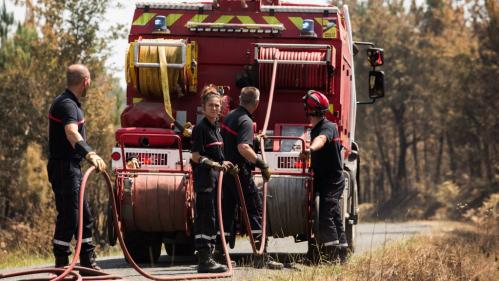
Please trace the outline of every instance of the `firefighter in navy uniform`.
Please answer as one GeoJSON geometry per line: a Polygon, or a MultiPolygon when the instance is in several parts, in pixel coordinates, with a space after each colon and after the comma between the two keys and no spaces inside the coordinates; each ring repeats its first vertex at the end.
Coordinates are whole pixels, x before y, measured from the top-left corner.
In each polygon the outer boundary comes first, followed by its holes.
{"type": "Polygon", "coordinates": [[[348,245],[342,221],[339,201],[344,189],[344,182],[341,151],[342,146],[336,124],[328,120],[325,115],[329,107],[329,102],[326,96],[319,92],[311,90],[303,98],[306,113],[312,126],[311,135],[311,143],[309,147],[305,152],[301,154],[301,158],[305,160],[311,159],[311,166],[313,171],[314,189],[316,193],[318,192],[320,197],[319,210],[319,242],[330,259],[336,259],[337,255],[340,254],[340,259],[344,259],[348,245]]]}
{"type": "Polygon", "coordinates": [[[221,109],[221,96],[218,92],[216,86],[209,85],[204,87],[201,93],[202,107],[205,116],[194,128],[192,134],[192,147],[191,147],[194,177],[194,187],[196,194],[195,205],[196,209],[194,226],[195,244],[199,259],[198,270],[199,273],[217,273],[227,271],[227,267],[216,262],[212,257],[215,245],[217,229],[216,208],[216,193],[220,171],[230,171],[235,168],[230,162],[224,161],[223,146],[223,141],[218,124],[218,120],[221,109]]]}
{"type": "MultiPolygon", "coordinates": [[[[83,112],[80,103],[80,98],[85,97],[91,81],[89,70],[83,65],[76,64],[67,67],[67,89],[53,100],[49,113],[49,147],[48,176],[55,196],[57,215],[56,225],[53,240],[53,252],[55,256],[55,267],[63,267],[69,265],[68,257],[71,253],[70,244],[73,237],[77,238],[77,234],[79,199],[79,193],[82,176],[80,165],[81,160],[85,158],[100,171],[107,169],[105,163],[86,142],[86,137],[83,112]]],[[[96,269],[100,269],[95,261],[94,245],[92,241],[93,220],[88,203],[84,198],[83,207],[83,238],[80,256],[80,266],[96,269]]]]}
{"type": "MultiPolygon", "coordinates": [[[[251,114],[255,112],[258,107],[260,93],[258,89],[254,87],[246,87],[241,90],[239,98],[239,107],[233,110],[226,115],[221,126],[224,143],[224,151],[225,159],[238,166],[239,170],[238,174],[242,187],[252,231],[252,233],[257,243],[261,243],[262,229],[261,223],[262,213],[262,200],[252,175],[252,171],[255,166],[261,170],[264,181],[269,181],[271,175],[269,169],[268,164],[258,157],[253,148],[254,135],[251,114]]],[[[224,176],[223,185],[223,216],[225,235],[230,237],[234,232],[234,217],[236,208],[239,203],[235,180],[233,176],[228,174],[224,176]]],[[[262,266],[264,262],[268,269],[283,269],[283,264],[270,260],[266,253],[263,261],[257,264],[258,267],[262,266]]]]}

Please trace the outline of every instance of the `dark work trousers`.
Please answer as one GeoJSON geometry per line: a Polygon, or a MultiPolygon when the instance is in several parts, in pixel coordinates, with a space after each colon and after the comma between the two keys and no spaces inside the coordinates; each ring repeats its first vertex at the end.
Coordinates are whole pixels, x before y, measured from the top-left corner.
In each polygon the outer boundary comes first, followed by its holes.
{"type": "Polygon", "coordinates": [[[324,246],[331,246],[339,244],[339,236],[344,232],[344,228],[341,216],[341,212],[339,202],[344,189],[344,180],[338,183],[333,183],[334,181],[327,180],[319,181],[314,178],[314,184],[315,192],[318,192],[320,197],[319,208],[319,242],[324,246]]]}
{"type": "MultiPolygon", "coordinates": [[[[55,196],[57,215],[55,232],[53,240],[53,252],[55,256],[67,256],[71,254],[70,243],[73,237],[77,240],[78,220],[79,194],[82,177],[80,164],[80,160],[76,159],[67,160],[57,159],[50,159],[47,167],[49,180],[51,184],[55,196]]],[[[81,255],[88,254],[93,252],[95,247],[92,241],[92,236],[93,220],[87,200],[84,198],[83,209],[83,230],[81,255]]]]}
{"type": "Polygon", "coordinates": [[[216,235],[218,227],[216,216],[216,190],[209,190],[200,192],[196,191],[196,199],[195,203],[196,209],[194,226],[195,242],[195,247],[199,252],[206,251],[213,252],[216,240],[216,235]]]}
{"type": "MultiPolygon", "coordinates": [[[[262,216],[262,202],[261,197],[252,176],[250,169],[242,167],[239,172],[239,176],[247,209],[253,236],[258,241],[260,240],[262,232],[261,220],[262,216]]],[[[227,173],[228,174],[224,174],[223,185],[223,217],[225,236],[227,237],[234,233],[234,223],[236,208],[240,205],[236,182],[233,176],[227,173]]]]}

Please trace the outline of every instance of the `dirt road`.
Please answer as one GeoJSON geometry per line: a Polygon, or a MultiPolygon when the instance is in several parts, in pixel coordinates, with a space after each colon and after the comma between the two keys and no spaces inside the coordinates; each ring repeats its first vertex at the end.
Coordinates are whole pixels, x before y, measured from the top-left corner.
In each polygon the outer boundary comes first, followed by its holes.
{"type": "MultiPolygon", "coordinates": [[[[356,253],[361,253],[381,247],[386,243],[407,238],[415,234],[428,232],[435,228],[435,223],[424,222],[389,223],[380,222],[376,223],[363,223],[358,226],[357,231],[357,248],[356,253]]],[[[307,242],[295,243],[291,237],[284,239],[270,239],[268,249],[273,257],[290,265],[296,261],[300,261],[307,251],[307,242]]],[[[158,263],[153,266],[146,266],[146,270],[152,274],[160,275],[195,273],[196,267],[194,258],[176,257],[174,261],[163,253],[158,263]]],[[[237,241],[235,248],[230,250],[231,256],[237,263],[233,280],[246,279],[251,279],[251,276],[257,274],[265,274],[266,269],[255,269],[248,265],[247,259],[251,256],[251,249],[249,244],[245,239],[237,241]]],[[[101,258],[97,261],[104,271],[121,276],[131,281],[146,280],[146,279],[129,267],[122,257],[110,257],[106,258],[101,258]]],[[[4,270],[0,273],[18,271],[22,269],[12,269],[10,270],[4,270]]],[[[292,265],[291,268],[284,270],[293,270],[292,265]]],[[[23,280],[30,280],[26,278],[23,280]]]]}

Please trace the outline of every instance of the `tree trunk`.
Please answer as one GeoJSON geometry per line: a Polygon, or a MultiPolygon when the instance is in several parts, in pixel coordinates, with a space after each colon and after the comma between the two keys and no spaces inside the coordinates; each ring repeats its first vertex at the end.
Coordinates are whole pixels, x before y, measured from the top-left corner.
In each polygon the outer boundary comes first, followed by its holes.
{"type": "Polygon", "coordinates": [[[391,107],[398,136],[398,144],[399,150],[397,164],[396,178],[395,182],[396,188],[394,195],[398,197],[403,196],[408,191],[406,164],[406,158],[408,146],[407,138],[405,134],[405,128],[404,119],[405,107],[403,104],[398,108],[394,106],[391,107]]]}
{"type": "Polygon", "coordinates": [[[439,144],[438,142],[439,147],[438,149],[436,163],[435,172],[434,183],[438,184],[440,181],[441,176],[441,172],[442,168],[441,169],[443,155],[444,137],[444,132],[443,129],[439,137],[439,144]]]}
{"type": "Polygon", "coordinates": [[[378,117],[374,122],[376,141],[380,157],[380,161],[382,165],[385,170],[391,190],[394,191],[396,187],[394,181],[392,173],[392,167],[390,163],[390,160],[384,148],[386,144],[386,143],[383,136],[384,132],[379,128],[378,117]]]}
{"type": "Polygon", "coordinates": [[[416,131],[415,124],[413,124],[412,139],[412,148],[414,163],[415,178],[418,183],[420,181],[419,166],[418,156],[417,143],[416,139],[417,139],[416,135],[416,131]]]}
{"type": "Polygon", "coordinates": [[[448,144],[448,148],[449,160],[450,166],[451,178],[454,182],[456,180],[457,166],[457,159],[454,147],[453,141],[449,132],[447,132],[446,135],[446,139],[448,144]]]}

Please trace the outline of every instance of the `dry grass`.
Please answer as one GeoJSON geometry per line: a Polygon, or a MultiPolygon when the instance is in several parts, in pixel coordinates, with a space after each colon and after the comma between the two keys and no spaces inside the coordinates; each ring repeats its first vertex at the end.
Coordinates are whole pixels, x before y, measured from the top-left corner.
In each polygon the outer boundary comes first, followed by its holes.
{"type": "Polygon", "coordinates": [[[409,240],[392,244],[374,252],[361,255],[354,255],[346,265],[323,265],[315,267],[300,266],[298,271],[269,272],[268,274],[250,279],[255,280],[351,280],[408,280],[421,281],[482,280],[486,281],[499,280],[499,262],[498,237],[499,229],[496,224],[492,227],[473,227],[463,224],[459,224],[451,230],[443,231],[439,234],[435,234],[423,236],[417,236],[409,240]]]}

